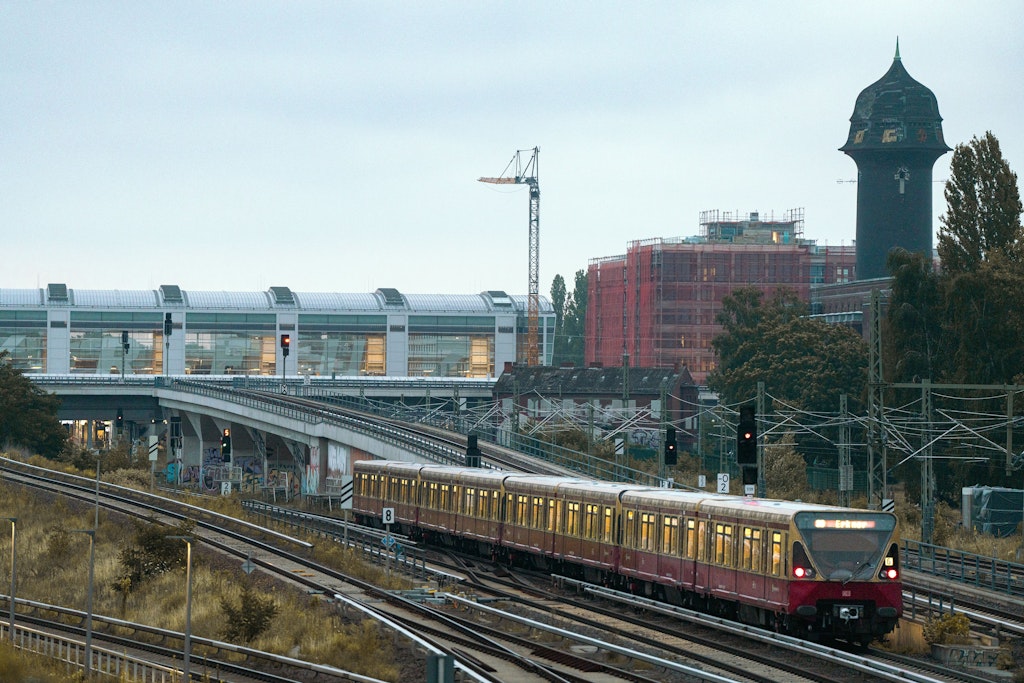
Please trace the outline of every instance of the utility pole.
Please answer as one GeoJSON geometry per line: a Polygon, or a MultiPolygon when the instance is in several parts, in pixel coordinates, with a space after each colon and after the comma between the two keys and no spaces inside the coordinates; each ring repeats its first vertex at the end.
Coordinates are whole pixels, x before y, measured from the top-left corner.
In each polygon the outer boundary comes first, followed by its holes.
{"type": "Polygon", "coordinates": [[[929,379],[923,379],[921,385],[922,407],[921,411],[922,427],[922,448],[919,455],[921,462],[921,484],[922,542],[930,545],[933,541],[935,497],[935,482],[933,466],[931,433],[932,429],[932,387],[929,379]]]}
{"type": "MultiPolygon", "coordinates": [[[[757,438],[757,494],[759,498],[767,498],[764,456],[764,446],[763,439],[757,438]]],[[[762,381],[757,382],[756,407],[756,414],[755,421],[762,419],[765,414],[765,383],[762,381]]]]}
{"type": "Polygon", "coordinates": [[[528,328],[526,362],[528,366],[540,365],[539,354],[539,203],[540,195],[538,175],[538,162],[539,148],[535,147],[530,150],[518,150],[500,177],[480,177],[477,181],[494,184],[525,184],[529,186],[530,197],[529,212],[529,260],[528,305],[528,328]],[[523,153],[532,153],[530,157],[524,161],[523,153]],[[514,164],[514,176],[507,175],[514,164]]]}
{"type": "Polygon", "coordinates": [[[871,291],[870,313],[868,398],[868,436],[867,440],[868,460],[868,508],[874,510],[882,509],[887,493],[887,462],[886,441],[883,420],[884,413],[883,390],[881,322],[881,293],[877,288],[871,291]]]}
{"type": "Polygon", "coordinates": [[[854,489],[853,482],[853,472],[850,449],[850,433],[847,394],[840,394],[840,434],[838,452],[838,463],[839,481],[838,502],[840,506],[849,507],[851,500],[851,493],[854,489]]]}

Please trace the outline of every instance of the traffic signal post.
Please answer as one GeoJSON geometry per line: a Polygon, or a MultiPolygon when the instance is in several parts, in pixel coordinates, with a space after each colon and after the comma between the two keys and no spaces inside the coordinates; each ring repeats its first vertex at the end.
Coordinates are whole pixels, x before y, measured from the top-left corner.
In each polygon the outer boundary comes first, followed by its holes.
{"type": "Polygon", "coordinates": [[[740,407],[737,431],[737,464],[740,468],[744,487],[744,495],[762,498],[767,496],[764,472],[764,462],[763,449],[758,446],[758,429],[757,416],[764,413],[764,382],[758,382],[756,405],[748,403],[740,407]]]}
{"type": "Polygon", "coordinates": [[[287,360],[290,350],[290,334],[280,334],[280,343],[282,358],[282,393],[287,393],[286,376],[286,366],[287,360]]]}

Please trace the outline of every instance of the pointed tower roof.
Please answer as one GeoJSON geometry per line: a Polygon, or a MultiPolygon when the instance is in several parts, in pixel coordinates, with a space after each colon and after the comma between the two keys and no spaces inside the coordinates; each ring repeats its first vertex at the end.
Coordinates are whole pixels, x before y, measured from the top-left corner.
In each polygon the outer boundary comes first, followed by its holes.
{"type": "Polygon", "coordinates": [[[840,150],[849,154],[861,150],[931,150],[942,153],[950,149],[944,141],[937,101],[932,91],[912,78],[903,66],[897,38],[896,50],[892,65],[882,78],[864,89],[857,98],[847,142],[840,150]]]}

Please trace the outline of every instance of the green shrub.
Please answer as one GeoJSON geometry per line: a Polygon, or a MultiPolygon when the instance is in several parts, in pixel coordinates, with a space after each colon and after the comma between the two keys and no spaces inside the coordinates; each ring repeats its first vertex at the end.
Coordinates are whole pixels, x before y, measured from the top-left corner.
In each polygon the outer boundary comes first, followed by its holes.
{"type": "Polygon", "coordinates": [[[239,600],[237,605],[226,596],[222,597],[220,601],[221,610],[228,622],[223,631],[223,637],[230,642],[240,642],[247,644],[252,642],[268,629],[273,619],[279,611],[279,607],[271,596],[258,594],[249,583],[245,582],[242,586],[239,600]]]}
{"type": "Polygon", "coordinates": [[[930,619],[923,628],[923,634],[925,641],[929,644],[966,644],[970,642],[970,619],[965,615],[961,614],[947,613],[936,619],[930,619]]]}

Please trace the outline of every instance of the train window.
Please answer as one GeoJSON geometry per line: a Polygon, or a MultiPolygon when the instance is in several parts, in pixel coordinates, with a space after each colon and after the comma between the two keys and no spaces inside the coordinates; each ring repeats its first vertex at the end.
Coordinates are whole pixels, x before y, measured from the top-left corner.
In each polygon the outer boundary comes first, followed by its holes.
{"type": "Polygon", "coordinates": [[[741,569],[760,573],[762,569],[761,562],[763,552],[762,543],[762,529],[743,528],[743,534],[741,569]]]}
{"type": "Polygon", "coordinates": [[[477,489],[470,487],[466,487],[465,490],[464,502],[460,508],[460,512],[471,516],[476,514],[477,508],[477,489]]]}
{"type": "Polygon", "coordinates": [[[529,497],[525,495],[518,495],[516,499],[516,510],[515,519],[517,524],[521,526],[527,527],[530,525],[529,514],[529,497]]]}
{"type": "Polygon", "coordinates": [[[626,547],[633,548],[637,547],[636,543],[635,512],[629,509],[625,514],[625,524],[623,544],[626,547]]]}
{"type": "Polygon", "coordinates": [[[584,537],[590,539],[598,539],[599,523],[598,506],[588,503],[585,507],[584,532],[584,537]]]}
{"type": "Polygon", "coordinates": [[[715,524],[715,563],[725,566],[731,566],[733,561],[733,529],[732,525],[720,524],[715,524]]]}
{"type": "Polygon", "coordinates": [[[782,532],[772,532],[771,545],[771,556],[772,554],[770,573],[774,576],[780,576],[784,574],[786,570],[783,561],[783,548],[784,542],[782,532]]]}
{"type": "Polygon", "coordinates": [[[661,552],[664,554],[674,556],[678,555],[679,549],[679,522],[678,517],[672,516],[667,516],[663,518],[662,535],[662,543],[661,552]]]}
{"type": "Polygon", "coordinates": [[[556,524],[558,519],[556,503],[554,499],[549,499],[548,502],[547,531],[552,532],[556,531],[556,524]]]}
{"type": "Polygon", "coordinates": [[[580,503],[574,502],[566,502],[567,512],[566,535],[578,536],[580,532],[580,503]]]}
{"type": "Polygon", "coordinates": [[[539,529],[544,529],[547,525],[546,514],[546,509],[544,505],[544,498],[540,497],[533,497],[532,502],[533,509],[532,512],[532,527],[539,529]]]}
{"type": "Polygon", "coordinates": [[[656,520],[656,515],[652,513],[641,513],[640,528],[640,548],[649,551],[654,551],[657,547],[656,520]]]}
{"type": "Polygon", "coordinates": [[[692,559],[696,557],[697,545],[696,522],[694,519],[688,519],[686,527],[685,553],[685,557],[692,559]]]}
{"type": "Polygon", "coordinates": [[[613,512],[612,508],[605,507],[603,510],[604,514],[604,518],[602,540],[607,543],[611,543],[613,540],[613,532],[614,534],[613,525],[613,512]]]}
{"type": "Polygon", "coordinates": [[[441,484],[440,491],[440,509],[444,511],[450,511],[451,507],[451,487],[447,484],[441,484]]]}
{"type": "Polygon", "coordinates": [[[698,551],[697,556],[699,560],[706,562],[710,560],[710,556],[708,538],[708,525],[706,521],[703,520],[699,522],[697,538],[698,538],[698,551]]]}
{"type": "Polygon", "coordinates": [[[439,499],[438,494],[438,486],[436,482],[428,482],[427,497],[426,502],[428,507],[432,509],[437,509],[439,499]]]}

